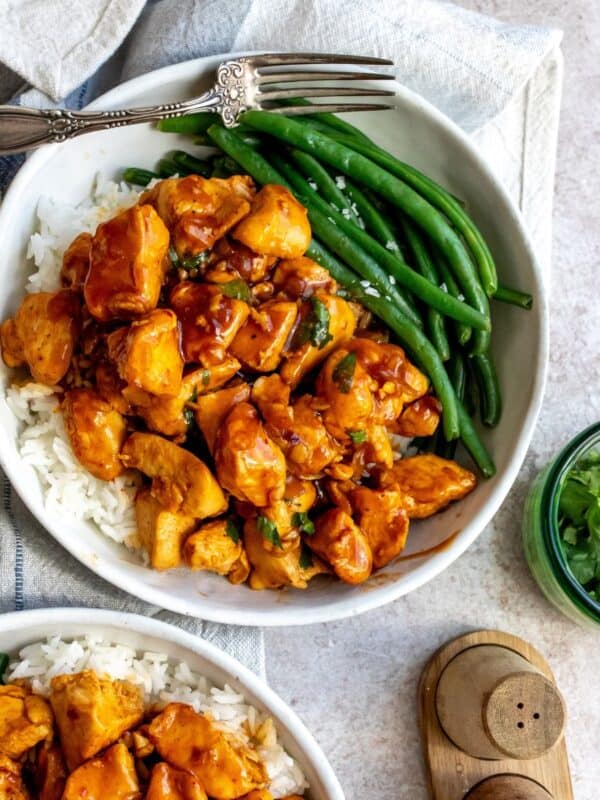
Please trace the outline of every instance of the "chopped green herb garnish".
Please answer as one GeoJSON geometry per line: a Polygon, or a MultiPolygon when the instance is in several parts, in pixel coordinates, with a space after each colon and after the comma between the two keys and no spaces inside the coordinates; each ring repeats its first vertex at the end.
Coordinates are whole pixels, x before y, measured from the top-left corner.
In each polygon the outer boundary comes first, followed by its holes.
{"type": "Polygon", "coordinates": [[[250,289],[247,283],[241,279],[235,279],[219,285],[221,292],[228,297],[244,301],[248,304],[252,304],[253,297],[250,289]]]}
{"type": "Polygon", "coordinates": [[[366,442],[368,437],[364,430],[356,430],[352,431],[348,431],[348,434],[352,440],[353,444],[357,445],[362,444],[366,442]]]}
{"type": "Polygon", "coordinates": [[[349,393],[352,387],[357,360],[355,352],[350,352],[339,361],[333,371],[332,377],[340,392],[345,394],[349,393]]]}
{"type": "Polygon", "coordinates": [[[326,305],[318,298],[314,296],[310,298],[311,308],[310,312],[300,324],[294,336],[292,349],[295,349],[308,342],[321,349],[333,338],[329,330],[330,315],[326,305]]]}
{"type": "Polygon", "coordinates": [[[188,400],[188,402],[194,403],[197,401],[198,397],[198,388],[196,387],[195,386],[188,400]]]}
{"type": "Polygon", "coordinates": [[[1,651],[0,656],[0,684],[4,686],[4,675],[8,666],[9,662],[9,655],[1,651]]]}
{"type": "Polygon", "coordinates": [[[570,569],[575,578],[592,598],[597,599],[600,593],[600,452],[592,452],[579,461],[567,475],[560,494],[559,503],[559,527],[562,539],[563,550],[570,569]]]}
{"type": "Polygon", "coordinates": [[[210,381],[210,370],[208,369],[204,369],[202,375],[202,383],[205,387],[209,385],[210,381]]]}
{"type": "Polygon", "coordinates": [[[310,569],[313,565],[313,561],[312,554],[309,548],[303,543],[301,549],[299,560],[299,565],[301,569],[310,569]]]}
{"type": "Polygon", "coordinates": [[[278,548],[283,549],[282,543],[276,524],[266,516],[260,515],[257,518],[257,527],[263,538],[278,548]]]}
{"type": "Polygon", "coordinates": [[[179,265],[179,257],[174,247],[171,245],[169,248],[168,252],[169,258],[173,266],[178,267],[179,265]]]}
{"type": "Polygon", "coordinates": [[[295,512],[292,516],[292,525],[300,529],[301,532],[309,536],[314,534],[315,530],[314,523],[310,519],[307,512],[295,512]]]}
{"type": "Polygon", "coordinates": [[[209,256],[209,251],[204,251],[202,252],[179,260],[179,266],[185,270],[191,270],[197,268],[206,262],[209,256]]]}
{"type": "Polygon", "coordinates": [[[189,408],[184,408],[183,412],[187,428],[189,429],[194,423],[195,419],[193,410],[189,408]]]}
{"type": "Polygon", "coordinates": [[[232,519],[228,519],[226,525],[226,533],[233,542],[237,544],[240,540],[240,536],[238,527],[232,519]]]}

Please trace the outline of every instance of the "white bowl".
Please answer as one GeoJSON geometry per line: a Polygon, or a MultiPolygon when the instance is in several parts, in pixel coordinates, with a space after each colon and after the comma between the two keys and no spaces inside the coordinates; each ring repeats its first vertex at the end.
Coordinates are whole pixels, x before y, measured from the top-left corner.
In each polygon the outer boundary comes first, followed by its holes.
{"type": "Polygon", "coordinates": [[[322,750],[296,714],[257,676],[233,658],[206,641],[169,624],[137,615],[85,608],[64,608],[60,609],[41,609],[0,615],[0,651],[8,653],[11,658],[16,658],[20,649],[27,645],[51,636],[59,636],[67,639],[86,635],[101,636],[106,642],[126,645],[141,651],[151,651],[163,653],[176,660],[183,660],[217,686],[227,684],[244,695],[246,701],[274,719],[282,745],[301,767],[310,786],[306,798],[312,800],[344,800],[344,793],[322,750]]]}
{"type": "MultiPolygon", "coordinates": [[[[16,446],[17,422],[4,401],[0,399],[0,460],[9,479],[29,509],[65,548],[105,579],[160,607],[218,622],[269,626],[313,623],[346,617],[383,605],[432,580],[473,542],[497,511],[515,479],[531,438],[542,396],[548,345],[547,305],[541,275],[520,216],[505,191],[458,127],[418,96],[398,85],[397,110],[356,114],[351,119],[384,147],[420,168],[467,202],[470,210],[492,249],[503,281],[534,293],[534,310],[527,312],[501,304],[493,304],[493,346],[504,396],[504,413],[499,427],[482,433],[498,467],[494,479],[482,482],[469,497],[434,518],[413,527],[406,553],[421,551],[454,536],[446,547],[425,557],[390,564],[361,586],[354,587],[318,577],[306,591],[254,592],[244,586],[234,587],[218,576],[179,570],[164,573],[150,570],[88,523],[75,523],[45,511],[42,490],[33,470],[23,465],[16,446]]],[[[14,312],[23,294],[26,271],[24,255],[28,238],[34,228],[36,208],[40,195],[50,195],[61,201],[76,202],[86,197],[99,170],[115,178],[126,164],[151,167],[168,149],[193,146],[189,138],[163,134],[146,125],[89,134],[67,144],[47,146],[28,159],[8,191],[0,215],[1,266],[4,291],[0,300],[0,320],[14,312]]],[[[167,67],[118,86],[92,105],[107,108],[150,104],[189,97],[202,91],[212,80],[213,71],[223,57],[216,56],[167,67]]],[[[2,365],[0,379],[5,389],[11,374],[2,365]]]]}

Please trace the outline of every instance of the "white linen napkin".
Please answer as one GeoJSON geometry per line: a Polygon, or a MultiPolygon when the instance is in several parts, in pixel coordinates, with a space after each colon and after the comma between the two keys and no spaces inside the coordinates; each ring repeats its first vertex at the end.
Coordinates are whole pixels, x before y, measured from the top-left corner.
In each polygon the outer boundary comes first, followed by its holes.
{"type": "MultiPolygon", "coordinates": [[[[30,0],[19,4],[0,0],[0,9],[10,22],[0,38],[0,61],[17,71],[33,87],[15,100],[22,104],[47,105],[60,97],[70,107],[80,107],[113,84],[164,65],[209,54],[251,50],[312,50],[379,55],[394,59],[398,80],[426,97],[470,133],[523,212],[541,262],[549,267],[553,179],[562,76],[561,32],[544,27],[510,26],[437,0],[163,0],[147,4],[129,36],[111,59],[90,78],[91,70],[118,48],[139,10],[140,0],[95,0],[80,4],[73,0],[30,0]],[[31,47],[28,18],[36,12],[35,31],[52,30],[53,57],[48,59],[49,46],[31,47]],[[78,25],[68,25],[73,14],[78,25]]],[[[109,586],[66,555],[32,519],[5,481],[4,511],[0,510],[0,609],[65,604],[117,607],[154,615],[158,611],[109,586]]],[[[258,631],[194,623],[194,631],[213,639],[260,672],[263,665],[262,640],[258,631]]],[[[16,159],[0,159],[0,189],[15,168],[16,159]]],[[[15,84],[14,77],[0,71],[0,93],[15,84]]],[[[189,627],[191,621],[169,615],[172,620],[189,627]]]]}

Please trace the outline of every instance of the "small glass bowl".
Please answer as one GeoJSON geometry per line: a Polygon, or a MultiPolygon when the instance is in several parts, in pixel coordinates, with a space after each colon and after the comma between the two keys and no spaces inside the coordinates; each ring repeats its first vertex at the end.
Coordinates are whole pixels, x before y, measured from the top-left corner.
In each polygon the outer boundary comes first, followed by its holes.
{"type": "Polygon", "coordinates": [[[548,599],[561,611],[575,622],[586,627],[599,629],[600,625],[600,603],[594,600],[574,577],[569,567],[561,544],[558,523],[558,511],[560,494],[567,475],[577,462],[589,452],[600,449],[600,422],[586,429],[573,439],[537,477],[532,485],[525,504],[523,523],[523,539],[526,558],[532,574],[548,599]]]}

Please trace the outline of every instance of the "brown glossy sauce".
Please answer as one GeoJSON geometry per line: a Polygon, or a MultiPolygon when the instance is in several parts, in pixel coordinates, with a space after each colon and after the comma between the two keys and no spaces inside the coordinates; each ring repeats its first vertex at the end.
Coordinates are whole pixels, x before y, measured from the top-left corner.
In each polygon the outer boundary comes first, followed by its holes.
{"type": "Polygon", "coordinates": [[[398,556],[394,561],[407,561],[431,555],[442,552],[448,548],[461,532],[459,529],[441,542],[434,546],[417,552],[398,556]]]}

